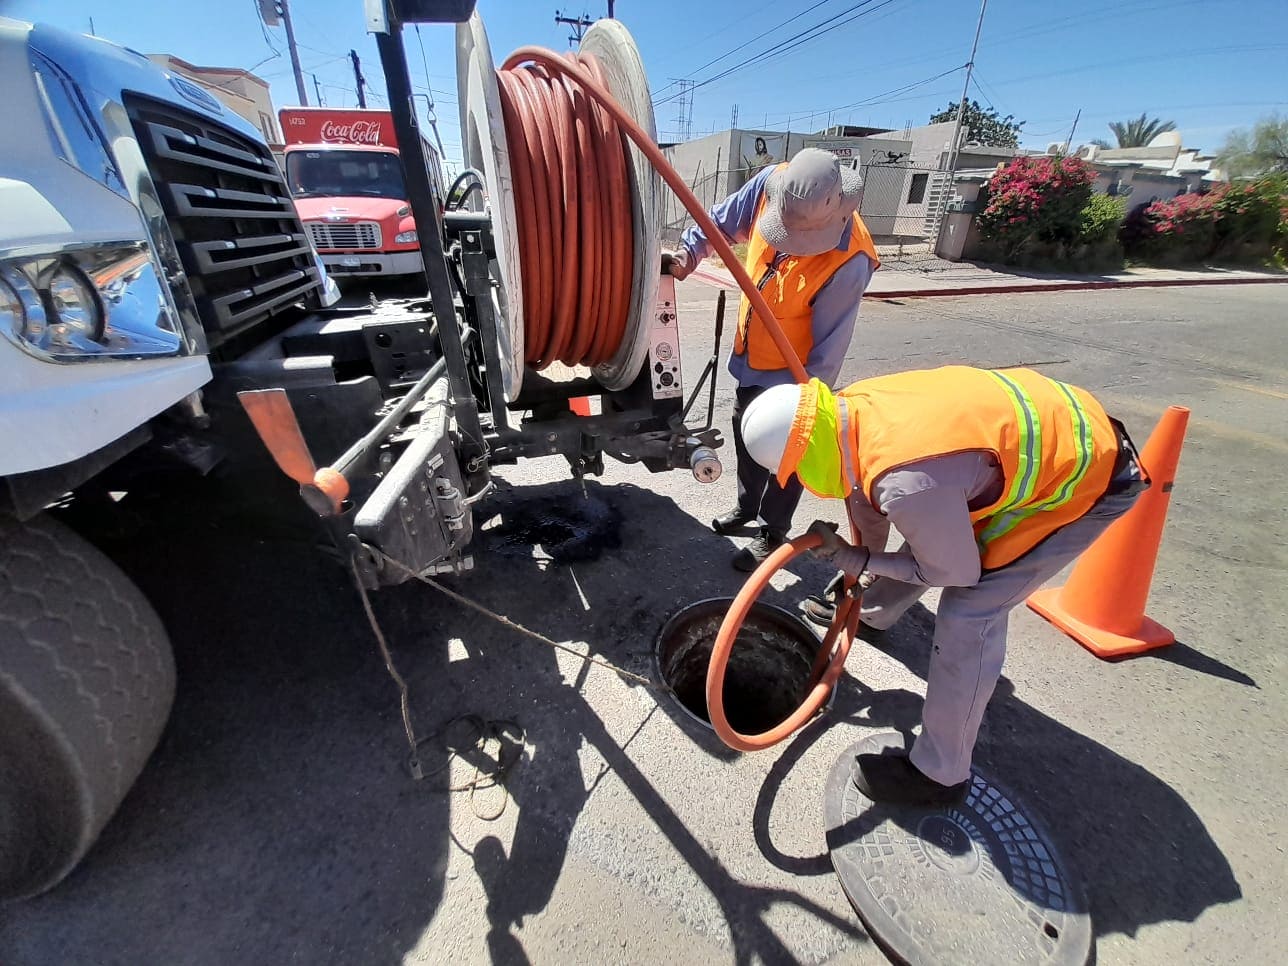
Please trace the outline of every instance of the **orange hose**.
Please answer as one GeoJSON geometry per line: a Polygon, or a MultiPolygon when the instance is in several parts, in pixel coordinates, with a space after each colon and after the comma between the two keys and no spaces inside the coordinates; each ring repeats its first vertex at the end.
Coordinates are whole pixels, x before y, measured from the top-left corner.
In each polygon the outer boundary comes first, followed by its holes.
{"type": "MultiPolygon", "coordinates": [[[[807,533],[776,549],[747,580],[721,623],[708,669],[706,695],[709,718],[716,733],[726,745],[740,751],[762,750],[787,738],[820,710],[842,671],[859,626],[859,600],[851,594],[856,579],[846,576],[846,590],[816,658],[810,693],[795,712],[772,730],[753,736],[739,734],[730,726],[723,707],[724,679],[732,647],[750,609],[776,571],[820,542],[818,537],[807,533]]],[[[617,131],[632,140],[675,193],[716,250],[764,324],[798,384],[809,380],[803,365],[769,307],[718,227],[653,141],[607,91],[598,65],[591,56],[564,58],[540,47],[521,47],[508,57],[500,72],[503,92],[512,81],[506,77],[528,61],[546,69],[538,75],[547,78],[552,74],[577,83],[617,125],[617,131]]],[[[536,205],[530,197],[519,197],[525,175],[552,184],[553,172],[527,169],[513,157],[518,143],[534,143],[527,135],[539,121],[515,109],[523,101],[515,97],[505,121],[516,177],[516,199],[523,202],[520,218],[520,241],[523,254],[526,312],[529,302],[528,270],[534,263],[524,242],[524,224],[527,219],[528,240],[540,249],[534,231],[536,205]],[[523,138],[516,138],[514,131],[523,131],[523,138]]],[[[629,301],[630,259],[623,264],[616,248],[607,255],[608,265],[626,273],[612,281],[619,292],[623,276],[629,301]]],[[[602,226],[600,240],[611,245],[615,236],[627,234],[616,220],[602,226]]],[[[572,114],[586,124],[600,116],[574,106],[572,114]]],[[[613,139],[613,129],[591,124],[592,133],[603,139],[613,139]]],[[[579,162],[579,169],[600,167],[602,141],[597,143],[594,163],[579,162]]],[[[582,171],[591,185],[587,203],[601,187],[593,176],[582,171]]],[[[541,278],[543,300],[554,287],[553,277],[541,278]]],[[[859,528],[851,515],[851,533],[855,543],[862,543],[859,528]]],[[[628,202],[615,210],[600,203],[609,215],[631,210],[628,202]]],[[[570,82],[564,89],[575,103],[575,93],[570,82]]],[[[582,297],[588,296],[588,287],[583,285],[582,297]]],[[[589,243],[594,236],[588,233],[583,239],[589,243]]]]}
{"type": "MultiPolygon", "coordinates": [[[[528,61],[539,64],[549,71],[576,81],[616,123],[618,132],[633,141],[679,198],[713,246],[762,320],[797,382],[805,383],[808,377],[796,353],[766,302],[719,229],[682,179],[667,162],[660,149],[581,63],[567,60],[551,51],[536,46],[526,46],[518,49],[505,61],[499,74],[503,77],[528,61]]],[[[621,222],[621,212],[631,210],[628,203],[624,208],[606,210],[612,217],[608,237],[627,234],[621,222]]],[[[510,138],[513,165],[516,143],[526,143],[526,138],[510,138]]],[[[524,216],[520,214],[520,238],[522,246],[524,216]]],[[[507,116],[507,138],[511,132],[507,116]]],[[[588,62],[594,58],[582,57],[588,62]]],[[[525,266],[531,262],[525,257],[525,266]]],[[[525,309],[527,296],[525,283],[525,309]]]]}
{"type": "MultiPolygon", "coordinates": [[[[568,365],[597,365],[609,362],[618,352],[627,329],[635,253],[631,230],[622,231],[621,217],[631,211],[630,176],[624,138],[612,116],[572,78],[541,64],[507,65],[496,74],[513,173],[517,226],[524,280],[525,362],[539,369],[557,360],[568,365]]],[[[592,55],[567,55],[598,84],[604,84],[603,70],[592,55]]]]}
{"type": "Polygon", "coordinates": [[[824,705],[842,671],[857,633],[860,610],[857,599],[847,593],[839,602],[835,616],[820,646],[811,675],[810,690],[799,707],[788,718],[769,730],[757,735],[744,735],[734,730],[726,718],[723,701],[724,678],[732,649],[746,616],[776,572],[798,556],[819,545],[821,539],[813,534],[805,534],[779,547],[765,559],[739,591],[725,617],[717,636],[708,668],[706,694],[708,715],[713,728],[724,743],[738,751],[759,751],[783,741],[814,717],[824,705]]]}

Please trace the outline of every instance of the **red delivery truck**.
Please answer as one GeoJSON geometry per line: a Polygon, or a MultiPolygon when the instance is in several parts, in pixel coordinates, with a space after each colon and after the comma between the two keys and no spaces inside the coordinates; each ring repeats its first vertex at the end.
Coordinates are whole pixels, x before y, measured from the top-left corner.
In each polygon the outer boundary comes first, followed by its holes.
{"type": "MultiPolygon", "coordinates": [[[[300,216],[329,273],[334,276],[394,276],[422,272],[417,234],[404,187],[403,170],[390,113],[383,110],[289,107],[278,112],[285,143],[284,173],[300,216]]],[[[422,145],[432,184],[442,200],[442,184],[439,155],[422,135],[422,145]]]]}

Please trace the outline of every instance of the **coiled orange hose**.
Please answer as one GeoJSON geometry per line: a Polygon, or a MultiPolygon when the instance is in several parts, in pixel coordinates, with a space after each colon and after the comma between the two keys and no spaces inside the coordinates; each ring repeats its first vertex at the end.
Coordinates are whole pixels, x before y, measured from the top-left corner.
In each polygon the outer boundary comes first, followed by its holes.
{"type": "MultiPolygon", "coordinates": [[[[846,577],[846,590],[816,659],[809,696],[788,719],[761,735],[742,735],[731,728],[723,709],[723,685],[729,655],[749,609],[763,591],[774,573],[795,557],[819,544],[819,537],[807,534],[779,547],[751,575],[735,599],[718,632],[708,670],[706,692],[709,718],[716,733],[729,747],[742,751],[760,750],[782,741],[819,712],[841,672],[858,630],[859,600],[851,594],[855,579],[846,577]]],[[[498,73],[514,94],[519,82],[505,79],[523,64],[536,64],[526,70],[552,87],[551,74],[562,78],[564,91],[574,104],[579,93],[587,94],[615,121],[619,132],[632,140],[679,198],[719,254],[766,328],[797,382],[808,381],[803,365],[758,289],[707,212],[653,142],[608,92],[593,58],[565,59],[546,49],[530,46],[514,51],[498,73]]],[[[540,140],[543,128],[533,115],[525,125],[522,111],[515,111],[516,131],[524,132],[521,142],[510,131],[510,116],[506,118],[512,165],[522,168],[528,159],[514,157],[517,143],[527,144],[530,156],[536,143],[544,153],[552,138],[548,129],[545,142],[540,140]]],[[[527,176],[547,186],[546,205],[554,171],[548,166],[537,172],[529,166],[527,176]]],[[[619,223],[617,213],[609,209],[608,235],[630,231],[619,223]]],[[[538,279],[543,297],[554,291],[554,276],[538,279]]],[[[524,254],[525,312],[531,262],[524,254]]],[[[851,516],[851,531],[855,542],[862,542],[858,527],[851,516]]],[[[588,110],[581,109],[573,117],[594,117],[588,110]]],[[[627,267],[624,284],[629,291],[630,271],[627,267]]],[[[520,214],[520,236],[522,240],[524,216],[520,214]]],[[[536,220],[529,222],[530,230],[540,226],[536,220]]],[[[565,131],[563,145],[572,143],[565,131]]],[[[543,239],[534,234],[538,249],[543,239]]],[[[513,108],[522,100],[514,95],[513,108]]],[[[537,211],[535,200],[529,214],[537,211]]],[[[561,132],[553,131],[556,143],[561,132]]],[[[628,204],[617,212],[631,210],[628,204]]]]}
{"type": "MultiPolygon", "coordinates": [[[[500,98],[513,175],[524,288],[525,363],[539,368],[557,360],[567,365],[600,365],[616,355],[625,333],[630,306],[634,255],[630,178],[624,138],[615,120],[575,80],[537,64],[507,66],[498,72],[500,98]]],[[[594,56],[569,54],[567,58],[604,86],[603,71],[594,56]]]]}

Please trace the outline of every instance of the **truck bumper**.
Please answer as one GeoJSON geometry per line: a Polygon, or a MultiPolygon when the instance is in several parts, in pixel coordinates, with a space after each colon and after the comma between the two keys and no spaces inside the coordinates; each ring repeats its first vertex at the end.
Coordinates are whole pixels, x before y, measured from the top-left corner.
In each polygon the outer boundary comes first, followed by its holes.
{"type": "Polygon", "coordinates": [[[393,276],[415,274],[423,271],[419,250],[393,252],[362,251],[358,252],[319,252],[328,274],[334,277],[379,276],[393,276]]]}

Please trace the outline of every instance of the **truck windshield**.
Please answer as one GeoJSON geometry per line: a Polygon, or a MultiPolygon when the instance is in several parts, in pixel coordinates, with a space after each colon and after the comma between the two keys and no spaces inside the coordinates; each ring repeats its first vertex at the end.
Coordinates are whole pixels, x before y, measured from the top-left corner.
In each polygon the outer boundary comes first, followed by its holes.
{"type": "Polygon", "coordinates": [[[371,196],[406,200],[399,155],[387,152],[326,150],[289,152],[286,159],[286,172],[290,189],[296,198],[371,196]]]}

